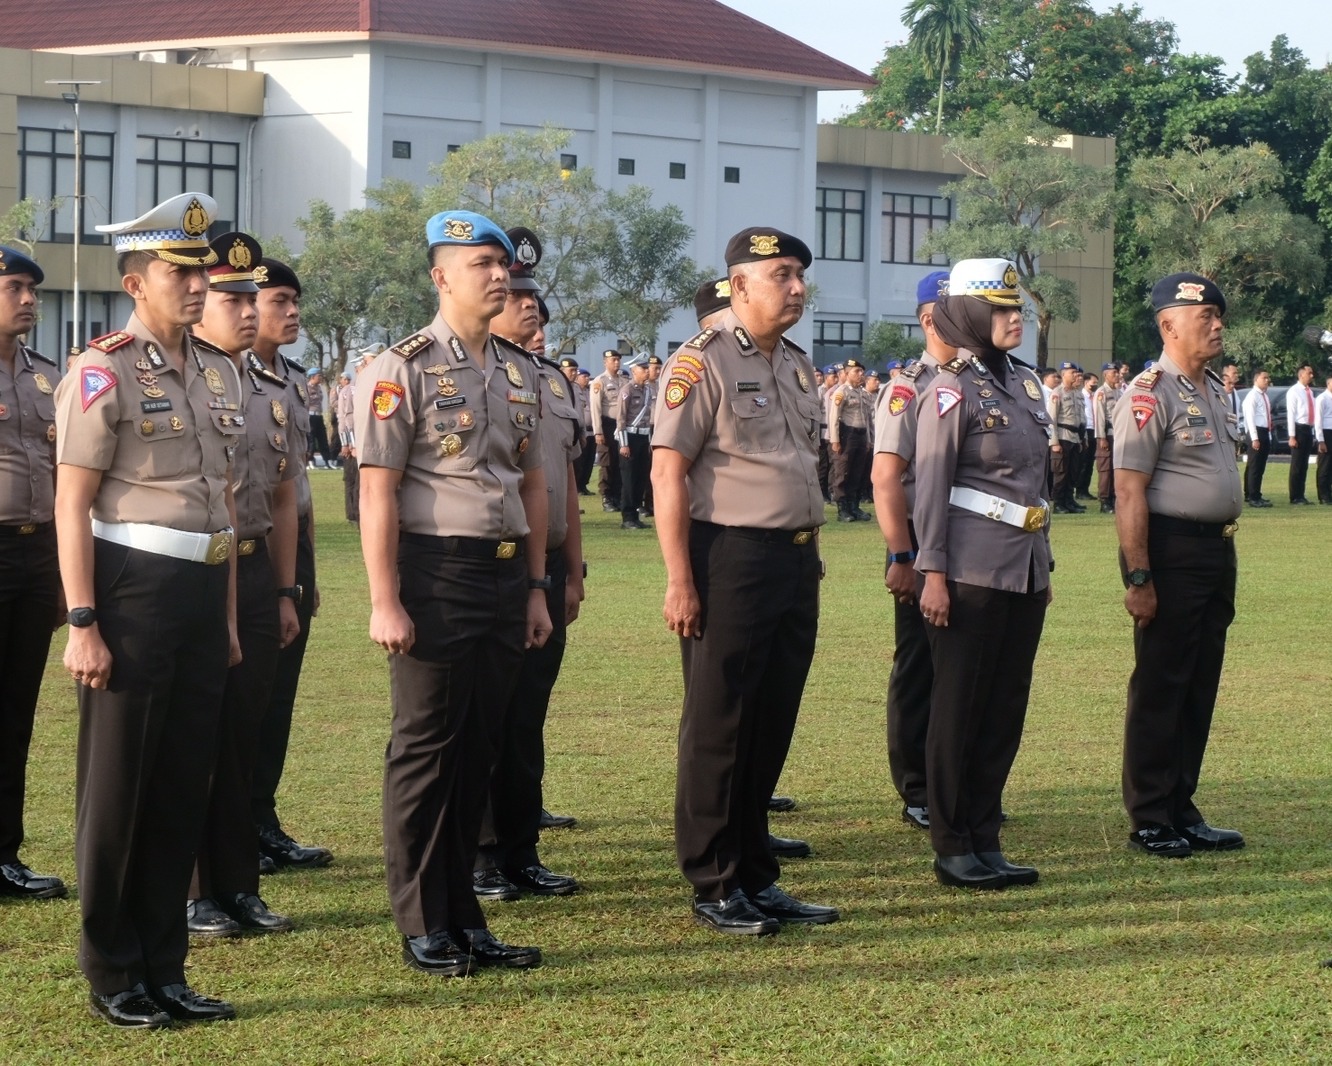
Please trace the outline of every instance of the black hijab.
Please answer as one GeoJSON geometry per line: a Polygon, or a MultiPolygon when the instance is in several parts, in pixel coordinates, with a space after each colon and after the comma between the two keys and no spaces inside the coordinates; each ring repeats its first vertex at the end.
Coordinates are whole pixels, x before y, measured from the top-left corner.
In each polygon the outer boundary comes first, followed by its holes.
{"type": "Polygon", "coordinates": [[[972,296],[952,295],[938,298],[933,311],[934,326],[941,339],[949,346],[970,351],[979,357],[993,373],[1000,374],[1007,363],[1007,352],[995,347],[992,340],[992,313],[996,306],[972,296]]]}

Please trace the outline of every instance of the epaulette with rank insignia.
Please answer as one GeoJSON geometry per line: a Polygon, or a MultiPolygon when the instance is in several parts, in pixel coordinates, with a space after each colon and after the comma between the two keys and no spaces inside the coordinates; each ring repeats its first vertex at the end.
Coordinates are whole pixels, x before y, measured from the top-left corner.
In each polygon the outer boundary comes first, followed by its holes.
{"type": "Polygon", "coordinates": [[[1222,378],[1208,367],[1204,367],[1204,375],[1209,378],[1217,385],[1224,389],[1224,382],[1222,378]]]}
{"type": "Polygon", "coordinates": [[[968,360],[962,357],[956,357],[948,362],[941,365],[940,370],[955,375],[959,375],[966,369],[969,364],[968,360]]]}
{"type": "Polygon", "coordinates": [[[32,357],[48,364],[54,367],[58,367],[57,361],[44,355],[32,348],[24,346],[24,350],[32,357]]]}
{"type": "Polygon", "coordinates": [[[561,371],[562,377],[562,369],[559,363],[540,353],[528,352],[529,356],[535,362],[546,366],[557,371],[561,371]]]}
{"type": "Polygon", "coordinates": [[[134,341],[134,336],[124,331],[117,331],[89,341],[88,347],[104,353],[109,353],[134,341]]]}
{"type": "Polygon", "coordinates": [[[281,355],[282,360],[289,369],[304,375],[308,369],[303,364],[291,357],[286,355],[281,355]]]}
{"type": "Polygon", "coordinates": [[[223,357],[230,360],[230,354],[215,344],[195,334],[190,334],[190,341],[193,346],[223,357]]]}
{"type": "Polygon", "coordinates": [[[285,386],[285,380],[269,369],[255,353],[252,351],[247,354],[245,362],[248,370],[252,373],[274,384],[281,386],[285,386]]]}
{"type": "Polygon", "coordinates": [[[1162,371],[1155,369],[1142,372],[1132,383],[1135,388],[1141,388],[1147,391],[1151,391],[1161,377],[1162,371]]]}
{"type": "Polygon", "coordinates": [[[908,380],[915,381],[924,371],[926,364],[918,361],[910,365],[902,371],[901,376],[908,380]]]}
{"type": "Polygon", "coordinates": [[[525,349],[509,340],[498,335],[492,334],[491,339],[496,342],[497,346],[509,349],[513,352],[525,356],[530,362],[536,357],[525,349]]]}
{"type": "Polygon", "coordinates": [[[784,344],[789,348],[801,355],[807,355],[807,352],[788,338],[784,336],[782,339],[784,344]]]}
{"type": "Polygon", "coordinates": [[[701,331],[692,338],[684,343],[681,347],[690,348],[696,350],[703,350],[707,344],[711,342],[718,334],[717,330],[710,327],[701,331]]]}
{"type": "Polygon", "coordinates": [[[434,343],[434,338],[424,333],[419,333],[389,348],[388,351],[408,361],[434,343]]]}

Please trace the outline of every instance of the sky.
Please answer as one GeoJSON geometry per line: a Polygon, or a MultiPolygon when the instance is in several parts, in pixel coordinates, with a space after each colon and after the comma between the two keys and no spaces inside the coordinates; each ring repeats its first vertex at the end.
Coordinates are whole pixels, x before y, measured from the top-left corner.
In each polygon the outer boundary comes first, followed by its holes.
{"type": "MultiPolygon", "coordinates": [[[[1230,73],[1242,73],[1245,56],[1266,50],[1276,35],[1285,34],[1293,46],[1300,49],[1315,67],[1332,61],[1332,12],[1325,0],[1135,0],[1147,19],[1171,21],[1176,27],[1180,51],[1219,55],[1230,73]]],[[[720,1],[866,73],[872,71],[888,45],[905,42],[907,31],[899,19],[904,0],[737,0],[720,1]]],[[[824,92],[820,94],[819,119],[831,120],[859,105],[859,92],[824,92]]],[[[1101,13],[1111,9],[1117,0],[1092,0],[1092,6],[1101,13]]]]}

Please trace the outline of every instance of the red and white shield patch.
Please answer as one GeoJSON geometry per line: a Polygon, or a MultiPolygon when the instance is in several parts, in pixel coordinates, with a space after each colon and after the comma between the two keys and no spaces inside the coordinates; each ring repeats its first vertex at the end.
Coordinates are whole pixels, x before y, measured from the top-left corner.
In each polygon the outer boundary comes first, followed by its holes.
{"type": "Polygon", "coordinates": [[[1133,413],[1133,417],[1139,431],[1141,431],[1154,414],[1155,406],[1143,404],[1134,404],[1132,408],[1133,413]]]}
{"type": "Polygon", "coordinates": [[[117,380],[113,373],[107,369],[99,367],[87,367],[82,369],[80,382],[81,388],[81,399],[82,409],[86,412],[97,399],[108,392],[116,386],[117,380]]]}
{"type": "Polygon", "coordinates": [[[962,392],[948,387],[939,387],[936,391],[938,414],[941,418],[957,406],[962,401],[962,392]]]}
{"type": "Polygon", "coordinates": [[[380,381],[376,383],[372,399],[372,405],[376,418],[383,420],[387,419],[394,414],[401,404],[405,391],[402,386],[392,382],[380,381]]]}

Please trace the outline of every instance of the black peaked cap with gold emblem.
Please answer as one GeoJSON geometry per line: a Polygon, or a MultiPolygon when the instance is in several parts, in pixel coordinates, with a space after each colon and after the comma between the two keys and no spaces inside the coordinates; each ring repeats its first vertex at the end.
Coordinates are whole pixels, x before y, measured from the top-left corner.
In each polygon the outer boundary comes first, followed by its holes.
{"type": "Polygon", "coordinates": [[[259,289],[286,287],[293,289],[298,296],[302,295],[302,288],[298,277],[292,268],[284,262],[264,256],[254,271],[254,280],[259,289]]]}
{"type": "Polygon", "coordinates": [[[247,234],[233,231],[219,235],[210,244],[217,256],[218,262],[209,268],[210,291],[217,291],[251,293],[258,291],[254,271],[262,264],[262,248],[256,239],[247,234]]]}
{"type": "Polygon", "coordinates": [[[731,238],[725,250],[725,261],[728,268],[747,263],[764,261],[776,258],[795,257],[805,269],[811,265],[813,257],[808,245],[797,237],[776,229],[761,227],[751,227],[741,231],[731,238]]]}

